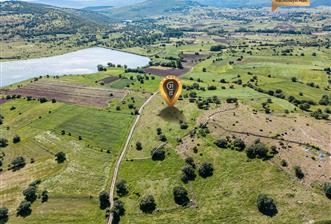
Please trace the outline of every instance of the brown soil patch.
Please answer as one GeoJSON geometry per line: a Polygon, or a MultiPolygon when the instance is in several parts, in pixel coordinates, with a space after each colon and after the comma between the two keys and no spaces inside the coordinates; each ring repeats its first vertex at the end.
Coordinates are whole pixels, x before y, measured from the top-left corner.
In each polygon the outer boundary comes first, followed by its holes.
{"type": "Polygon", "coordinates": [[[59,81],[51,81],[39,80],[39,81],[29,84],[23,87],[12,90],[5,90],[1,91],[2,94],[9,95],[14,95],[30,96],[34,98],[39,98],[44,97],[50,100],[55,99],[61,102],[72,103],[82,105],[92,106],[99,107],[106,107],[111,99],[118,98],[122,98],[126,95],[125,91],[105,89],[85,86],[86,85],[72,84],[67,82],[59,81]]]}
{"type": "Polygon", "coordinates": [[[99,80],[99,84],[100,83],[108,84],[120,79],[118,76],[111,76],[106,78],[105,78],[101,80],[99,80]]]}
{"type": "Polygon", "coordinates": [[[166,76],[171,75],[180,76],[184,74],[190,70],[188,68],[180,69],[171,68],[169,69],[147,68],[143,70],[145,73],[149,73],[161,76],[166,76]]]}

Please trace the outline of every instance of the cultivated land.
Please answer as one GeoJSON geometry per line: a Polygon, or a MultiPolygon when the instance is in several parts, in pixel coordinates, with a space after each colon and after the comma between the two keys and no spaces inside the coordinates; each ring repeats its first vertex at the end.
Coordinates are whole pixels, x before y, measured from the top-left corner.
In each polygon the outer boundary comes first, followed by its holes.
{"type": "MultiPolygon", "coordinates": [[[[331,182],[331,133],[329,115],[331,106],[330,77],[331,57],[329,24],[331,17],[330,8],[279,10],[281,17],[276,17],[266,9],[218,9],[210,7],[185,7],[170,10],[161,17],[152,15],[149,21],[129,21],[115,24],[113,32],[103,35],[99,33],[94,41],[85,43],[120,48],[126,51],[149,56],[152,62],[147,68],[127,69],[111,65],[103,65],[107,70],[88,75],[53,77],[39,77],[1,89],[1,138],[8,139],[8,145],[1,148],[0,198],[1,206],[9,208],[9,223],[106,223],[110,210],[99,208],[99,192],[109,192],[111,185],[123,180],[127,183],[127,194],[118,194],[116,186],[113,199],[124,203],[125,214],[121,214],[119,223],[330,223],[331,200],[324,193],[323,184],[331,182]],[[160,81],[170,72],[178,75],[184,86],[182,96],[174,108],[168,108],[159,94],[149,98],[158,90],[160,81]],[[41,196],[43,189],[48,191],[49,201],[42,203],[40,197],[32,204],[32,213],[25,218],[16,215],[16,209],[24,197],[21,192],[32,182],[40,179],[36,195],[41,196]],[[262,192],[273,198],[279,212],[271,217],[262,214],[257,207],[257,198],[262,192]],[[196,177],[194,181],[182,182],[182,170],[190,156],[194,160],[196,177]],[[173,188],[177,186],[184,186],[188,193],[189,202],[185,207],[174,202],[173,188]],[[262,159],[249,157],[249,146],[259,141],[266,145],[268,152],[262,159]],[[139,207],[142,197],[152,194],[156,203],[156,210],[149,214],[143,213],[139,207]],[[200,176],[198,170],[205,161],[211,163],[214,169],[213,175],[206,178],[200,176]],[[11,163],[18,155],[24,157],[26,165],[15,172],[8,169],[11,163]],[[152,160],[151,151],[156,148],[165,152],[165,159],[152,160]],[[65,153],[67,160],[63,163],[56,163],[55,154],[61,151],[65,153]],[[245,142],[246,148],[242,150],[234,147],[234,141],[239,138],[245,142]],[[299,179],[294,170],[297,165],[305,176],[299,179]],[[224,140],[227,144],[221,147],[215,144],[219,140],[224,140]],[[129,132],[137,117],[137,122],[131,136],[129,132]],[[13,143],[14,135],[20,136],[20,142],[13,143]],[[124,148],[125,142],[129,139],[128,147],[124,148]],[[122,161],[118,163],[122,151],[122,161]]],[[[64,44],[59,45],[70,51],[64,44]]]]}

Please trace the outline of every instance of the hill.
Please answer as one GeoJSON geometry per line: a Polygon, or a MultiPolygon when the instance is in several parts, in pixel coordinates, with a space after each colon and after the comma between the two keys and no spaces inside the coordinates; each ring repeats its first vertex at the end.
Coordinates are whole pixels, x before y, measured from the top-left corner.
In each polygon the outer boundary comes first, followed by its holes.
{"type": "Polygon", "coordinates": [[[16,1],[1,2],[0,8],[1,12],[0,18],[1,22],[0,26],[4,34],[3,36],[4,40],[11,38],[20,37],[24,39],[46,35],[71,34],[75,34],[79,32],[86,33],[99,29],[103,26],[106,26],[109,22],[109,18],[101,14],[85,10],[81,10],[65,8],[60,8],[48,5],[16,1]]]}
{"type": "Polygon", "coordinates": [[[127,19],[133,19],[150,17],[157,16],[164,16],[171,13],[182,13],[193,7],[198,7],[196,6],[202,7],[202,4],[194,1],[188,0],[171,0],[167,1],[159,0],[148,0],[143,2],[128,6],[119,8],[115,8],[111,10],[103,11],[101,12],[107,15],[114,19],[120,20],[127,19]]]}
{"type": "MultiPolygon", "coordinates": [[[[237,1],[227,0],[218,1],[212,0],[197,0],[199,3],[211,6],[220,7],[234,8],[251,7],[267,7],[271,6],[271,0],[235,0],[237,1]]],[[[329,6],[331,6],[331,1],[327,0],[312,0],[311,3],[313,7],[324,5],[329,6]]]]}

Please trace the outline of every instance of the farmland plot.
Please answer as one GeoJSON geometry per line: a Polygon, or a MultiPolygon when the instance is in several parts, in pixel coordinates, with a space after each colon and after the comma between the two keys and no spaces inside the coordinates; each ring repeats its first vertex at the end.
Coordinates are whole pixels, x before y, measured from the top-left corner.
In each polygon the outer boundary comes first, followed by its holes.
{"type": "Polygon", "coordinates": [[[3,94],[10,95],[16,94],[14,95],[30,96],[36,98],[44,97],[50,100],[53,99],[63,102],[98,107],[106,107],[111,99],[122,99],[126,95],[126,91],[117,90],[113,90],[93,87],[89,87],[84,85],[77,84],[73,84],[61,81],[49,81],[39,80],[39,81],[32,83],[20,88],[13,90],[6,91],[2,91],[3,94]]]}

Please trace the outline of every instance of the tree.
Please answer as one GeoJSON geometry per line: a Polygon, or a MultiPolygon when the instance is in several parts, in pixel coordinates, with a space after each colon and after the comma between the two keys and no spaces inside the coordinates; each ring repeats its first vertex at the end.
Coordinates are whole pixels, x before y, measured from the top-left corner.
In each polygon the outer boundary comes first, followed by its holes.
{"type": "Polygon", "coordinates": [[[11,168],[9,169],[13,169],[11,170],[16,171],[22,168],[26,165],[25,159],[21,156],[19,156],[15,158],[11,163],[11,168]]]}
{"type": "Polygon", "coordinates": [[[48,201],[48,191],[46,190],[44,190],[41,195],[41,199],[42,203],[43,203],[48,201]]]}
{"type": "Polygon", "coordinates": [[[138,141],[137,143],[136,141],[136,149],[138,150],[142,150],[142,143],[138,141]]]}
{"type": "Polygon", "coordinates": [[[166,142],[167,140],[166,136],[162,134],[159,135],[159,140],[163,142],[166,142]]]}
{"type": "Polygon", "coordinates": [[[257,206],[260,212],[265,215],[269,216],[273,216],[277,214],[278,212],[277,208],[272,198],[268,197],[264,194],[259,194],[257,200],[257,206]]]}
{"type": "Polygon", "coordinates": [[[204,178],[206,178],[213,175],[213,165],[210,163],[204,163],[200,166],[199,171],[199,175],[204,178]]]}
{"type": "Polygon", "coordinates": [[[187,165],[183,167],[182,172],[183,173],[182,178],[181,178],[184,183],[186,183],[190,180],[195,180],[196,176],[194,168],[190,165],[187,165]]]}
{"type": "Polygon", "coordinates": [[[4,138],[0,138],[0,147],[6,147],[8,144],[8,140],[4,138]]]}
{"type": "Polygon", "coordinates": [[[244,141],[242,139],[238,138],[236,138],[233,142],[233,146],[239,151],[240,151],[244,150],[246,146],[244,141]]]}
{"type": "Polygon", "coordinates": [[[100,192],[99,196],[99,200],[100,208],[103,209],[104,209],[110,206],[109,198],[109,194],[107,192],[103,191],[104,192],[100,192]]]}
{"type": "Polygon", "coordinates": [[[13,142],[14,144],[20,142],[21,138],[20,140],[20,137],[17,135],[13,137],[13,142]]]}
{"type": "Polygon", "coordinates": [[[66,159],[66,154],[63,152],[59,152],[55,154],[55,158],[56,156],[55,160],[59,163],[63,163],[66,159]]]}
{"type": "Polygon", "coordinates": [[[8,208],[4,207],[1,207],[0,210],[0,223],[3,224],[7,222],[8,220],[8,208]]]}
{"type": "Polygon", "coordinates": [[[165,158],[165,151],[162,149],[156,148],[152,150],[151,153],[152,160],[157,161],[157,160],[159,161],[163,161],[165,158]]]}
{"type": "Polygon", "coordinates": [[[156,208],[156,204],[153,196],[151,195],[147,195],[143,197],[140,203],[140,207],[141,211],[143,211],[145,213],[153,213],[153,212],[156,208]]]}
{"type": "Polygon", "coordinates": [[[30,215],[32,211],[31,208],[31,202],[27,201],[22,201],[17,209],[17,216],[19,216],[26,217],[30,215]]]}
{"type": "Polygon", "coordinates": [[[180,124],[180,128],[183,129],[187,129],[188,128],[188,124],[185,122],[181,122],[180,124]]]}
{"type": "Polygon", "coordinates": [[[119,180],[121,181],[117,182],[116,187],[116,191],[119,196],[123,196],[127,195],[129,191],[128,190],[127,182],[124,180],[119,180]]]}
{"type": "Polygon", "coordinates": [[[179,205],[185,206],[186,205],[189,203],[188,193],[186,189],[182,186],[176,186],[178,187],[174,187],[173,192],[175,202],[179,205]]]}
{"type": "Polygon", "coordinates": [[[30,202],[34,202],[35,201],[37,197],[36,192],[37,191],[36,186],[29,186],[28,188],[23,191],[23,195],[25,196],[25,200],[30,202]]]}
{"type": "Polygon", "coordinates": [[[120,217],[124,215],[125,213],[124,203],[122,201],[118,200],[114,201],[114,204],[111,211],[113,215],[113,223],[119,223],[120,219],[120,217]]]}
{"type": "Polygon", "coordinates": [[[331,199],[331,183],[325,183],[323,188],[324,192],[327,197],[327,198],[331,199]]]}
{"type": "Polygon", "coordinates": [[[215,145],[219,147],[220,148],[226,148],[228,143],[227,141],[228,140],[223,138],[215,141],[215,145]]]}
{"type": "Polygon", "coordinates": [[[296,166],[295,165],[294,169],[296,177],[300,179],[304,178],[304,174],[301,168],[302,167],[296,166]]]}

